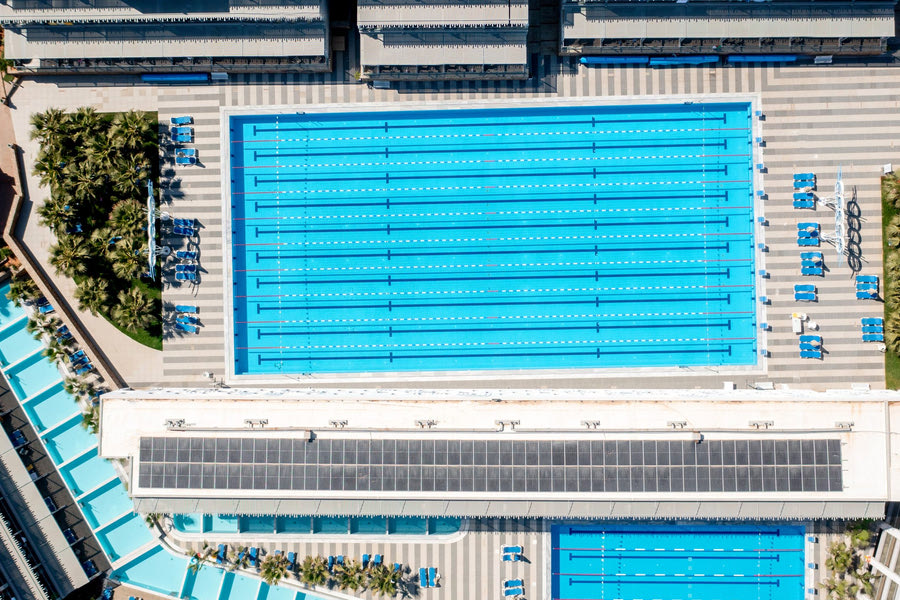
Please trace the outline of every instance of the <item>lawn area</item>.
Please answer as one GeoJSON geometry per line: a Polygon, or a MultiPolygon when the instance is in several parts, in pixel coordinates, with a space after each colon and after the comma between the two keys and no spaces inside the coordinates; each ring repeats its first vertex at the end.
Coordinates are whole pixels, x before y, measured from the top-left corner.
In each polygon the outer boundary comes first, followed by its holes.
{"type": "Polygon", "coordinates": [[[157,114],[133,111],[113,114],[98,113],[89,106],[68,114],[53,108],[31,116],[32,137],[40,142],[41,149],[34,166],[34,172],[51,191],[51,197],[37,209],[41,224],[53,230],[57,242],[50,246],[50,263],[59,274],[73,278],[77,286],[75,296],[81,309],[104,317],[125,334],[150,348],[161,349],[162,341],[160,282],[148,278],[148,247],[147,230],[147,182],[153,181],[158,191],[157,114]]]}
{"type": "Polygon", "coordinates": [[[897,328],[900,294],[897,266],[900,266],[900,250],[896,247],[900,241],[900,231],[898,225],[900,211],[895,204],[900,198],[900,183],[894,175],[887,175],[882,180],[883,269],[883,278],[885,294],[884,315],[887,350],[885,357],[885,384],[888,389],[900,389],[900,356],[898,352],[897,328]]]}

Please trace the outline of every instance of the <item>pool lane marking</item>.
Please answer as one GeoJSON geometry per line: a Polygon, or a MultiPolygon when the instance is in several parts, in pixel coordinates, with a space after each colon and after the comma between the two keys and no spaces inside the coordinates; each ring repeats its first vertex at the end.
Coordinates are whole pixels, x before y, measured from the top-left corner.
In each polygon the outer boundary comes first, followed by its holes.
{"type": "Polygon", "coordinates": [[[499,241],[503,242],[542,241],[600,240],[675,238],[685,238],[747,236],[752,235],[752,231],[745,232],[712,232],[678,233],[674,232],[646,234],[594,235],[557,236],[530,236],[451,238],[420,238],[416,239],[360,240],[312,241],[294,242],[259,242],[237,243],[232,245],[236,247],[269,246],[320,246],[363,245],[373,244],[380,245],[407,244],[468,243],[475,243],[499,241]]]}
{"type": "MultiPolygon", "coordinates": [[[[430,317],[412,317],[357,319],[327,319],[247,320],[235,320],[234,323],[251,324],[305,324],[328,323],[390,323],[409,322],[470,321],[478,320],[561,319],[581,318],[592,319],[624,317],[639,317],[705,316],[720,315],[754,315],[756,311],[731,311],[727,312],[689,312],[635,313],[612,313],[553,315],[523,315],[489,316],[430,317]]],[[[247,298],[252,296],[237,296],[247,298]]],[[[674,549],[680,551],[685,549],[674,549]]],[[[622,548],[617,550],[627,550],[622,548]]]]}
{"type": "MultiPolygon", "coordinates": [[[[665,207],[617,208],[575,209],[504,211],[473,211],[443,212],[403,213],[338,214],[333,215],[278,216],[236,217],[233,221],[262,221],[338,219],[394,219],[407,218],[472,216],[481,217],[488,215],[525,215],[548,214],[581,214],[637,212],[670,212],[699,210],[703,211],[714,210],[748,210],[753,206],[730,206],[665,207]]],[[[657,201],[651,198],[647,200],[657,201]]]]}
{"type": "MultiPolygon", "coordinates": [[[[289,294],[273,295],[274,297],[289,298],[332,297],[338,298],[384,296],[395,297],[406,296],[448,295],[501,293],[505,294],[573,292],[587,292],[591,293],[616,291],[635,292],[667,290],[700,290],[730,288],[743,288],[754,287],[752,283],[743,284],[723,285],[658,286],[603,287],[559,288],[511,288],[480,290],[443,290],[371,292],[308,293],[304,294],[295,293],[289,294]]],[[[251,295],[234,295],[239,298],[250,297],[258,297],[251,295]]]]}
{"type": "Polygon", "coordinates": [[[692,154],[658,155],[595,156],[579,157],[516,158],[500,159],[454,160],[380,162],[331,163],[251,165],[245,166],[232,166],[233,170],[260,169],[271,169],[275,170],[293,168],[307,169],[314,168],[329,168],[366,167],[387,168],[399,166],[430,166],[456,164],[513,163],[600,161],[613,160],[681,159],[688,158],[713,158],[746,157],[752,155],[748,153],[736,154],[692,154]]]}
{"type": "Polygon", "coordinates": [[[632,182],[599,182],[573,183],[515,184],[493,185],[408,187],[328,189],[277,190],[232,192],[232,196],[242,196],[268,194],[279,195],[298,194],[373,193],[395,193],[401,191],[415,192],[438,191],[463,191],[493,189],[530,189],[602,187],[627,186],[661,186],[684,185],[717,185],[730,183],[747,184],[752,180],[684,180],[662,181],[632,182]]]}
{"type": "MultiPolygon", "coordinates": [[[[388,270],[392,271],[409,270],[439,270],[464,268],[469,269],[475,268],[488,269],[526,267],[530,268],[539,267],[631,265],[689,264],[701,264],[734,262],[747,263],[752,262],[752,258],[741,259],[737,258],[731,259],[720,259],[661,260],[645,261],[598,261],[534,263],[516,263],[436,265],[380,266],[340,267],[317,267],[234,269],[233,272],[296,272],[335,271],[369,271],[388,270]]],[[[288,259],[277,255],[270,257],[257,257],[257,261],[263,258],[277,259],[279,263],[288,259]]]]}
{"type": "Polygon", "coordinates": [[[731,337],[729,338],[655,338],[611,340],[570,340],[467,342],[396,344],[353,344],[319,345],[256,346],[235,346],[241,350],[318,350],[341,349],[430,348],[449,348],[454,347],[517,346],[582,345],[628,344],[665,343],[691,343],[717,341],[743,341],[756,340],[756,337],[731,337]]]}
{"type": "Polygon", "coordinates": [[[499,132],[490,134],[478,133],[394,135],[361,136],[347,137],[305,137],[261,139],[230,139],[232,144],[311,142],[344,142],[372,140],[380,142],[406,140],[426,140],[469,139],[489,137],[523,137],[591,135],[600,136],[614,134],[676,133],[724,131],[748,131],[748,127],[723,127],[721,128],[670,128],[648,129],[632,129],[553,131],[499,132]]]}

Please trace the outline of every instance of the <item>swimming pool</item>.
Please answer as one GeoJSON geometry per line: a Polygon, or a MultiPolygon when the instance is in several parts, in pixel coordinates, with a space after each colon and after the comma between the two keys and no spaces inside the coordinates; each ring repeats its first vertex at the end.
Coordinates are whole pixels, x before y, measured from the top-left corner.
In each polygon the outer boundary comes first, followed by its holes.
{"type": "Polygon", "coordinates": [[[602,524],[556,525],[551,529],[552,600],[585,600],[603,598],[640,598],[664,600],[801,600],[804,595],[804,531],[802,527],[782,525],[677,523],[637,524],[611,522],[602,524]]]}
{"type": "Polygon", "coordinates": [[[234,364],[235,374],[560,368],[592,368],[755,364],[757,359],[754,262],[754,218],[750,103],[550,107],[230,115],[230,195],[234,364]]]}

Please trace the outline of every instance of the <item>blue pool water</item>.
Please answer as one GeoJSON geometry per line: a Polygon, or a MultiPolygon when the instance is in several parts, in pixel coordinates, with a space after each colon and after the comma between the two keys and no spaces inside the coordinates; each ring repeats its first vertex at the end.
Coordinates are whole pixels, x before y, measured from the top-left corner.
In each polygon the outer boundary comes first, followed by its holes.
{"type": "Polygon", "coordinates": [[[72,397],[64,389],[64,384],[60,382],[24,402],[24,408],[36,429],[40,432],[61,422],[74,415],[80,415],[80,409],[72,397]]]}
{"type": "Polygon", "coordinates": [[[25,317],[19,320],[11,323],[0,332],[0,359],[5,365],[13,362],[12,358],[24,356],[41,347],[42,343],[26,330],[26,326],[28,321],[25,317]]]}
{"type": "Polygon", "coordinates": [[[664,600],[801,600],[804,595],[804,548],[802,527],[734,524],[694,524],[672,523],[642,525],[612,522],[602,524],[553,526],[551,534],[552,556],[552,600],[590,600],[602,598],[642,598],[664,600]]]}
{"type": "Polygon", "coordinates": [[[45,445],[55,464],[63,464],[97,445],[97,437],[83,428],[81,415],[76,415],[67,421],[52,429],[50,433],[44,436],[45,440],[45,445]]]}
{"type": "MultiPolygon", "coordinates": [[[[11,381],[15,381],[11,388],[35,428],[42,433],[42,439],[50,455],[77,501],[103,549],[112,561],[130,557],[111,574],[111,578],[166,596],[176,597],[183,586],[187,574],[188,559],[169,554],[161,545],[151,543],[154,537],[141,516],[131,513],[132,503],[110,462],[97,457],[96,438],[80,429],[80,412],[74,398],[65,393],[56,367],[31,344],[5,344],[0,340],[0,367],[11,381]]],[[[203,573],[192,586],[193,597],[203,600],[243,600],[268,596],[276,600],[316,600],[300,592],[281,590],[273,596],[259,580],[231,573],[227,574],[221,588],[211,585],[207,580],[222,580],[221,572],[210,568],[208,573],[203,573]]],[[[17,328],[25,315],[23,308],[14,306],[5,296],[9,286],[0,287],[0,329],[11,322],[17,328]]],[[[238,517],[231,517],[236,528],[238,517]]]]}
{"type": "Polygon", "coordinates": [[[106,524],[125,513],[132,511],[133,503],[119,480],[115,479],[82,498],[78,502],[81,507],[86,519],[92,528],[96,528],[106,524]]]}
{"type": "Polygon", "coordinates": [[[748,103],[296,114],[230,117],[235,372],[239,374],[433,370],[625,367],[754,364],[756,357],[751,110],[748,103]]]}

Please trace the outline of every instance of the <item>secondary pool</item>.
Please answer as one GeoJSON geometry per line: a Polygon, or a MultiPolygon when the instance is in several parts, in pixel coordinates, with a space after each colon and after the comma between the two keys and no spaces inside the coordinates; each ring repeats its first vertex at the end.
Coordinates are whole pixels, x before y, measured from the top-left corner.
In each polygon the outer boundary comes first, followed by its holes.
{"type": "Polygon", "coordinates": [[[757,363],[751,106],[746,103],[686,105],[572,106],[462,110],[367,111],[230,117],[234,365],[236,374],[502,369],[749,365],[757,363]]]}
{"type": "Polygon", "coordinates": [[[97,446],[97,437],[83,428],[81,415],[77,414],[49,431],[42,435],[48,452],[55,463],[60,464],[67,462],[89,449],[97,446]]]}
{"type": "Polygon", "coordinates": [[[12,389],[18,398],[26,399],[62,380],[58,366],[46,359],[40,350],[35,350],[32,354],[28,355],[11,365],[5,372],[8,381],[12,389]]]}
{"type": "Polygon", "coordinates": [[[0,359],[5,364],[11,363],[15,357],[21,357],[42,347],[41,341],[37,339],[25,329],[29,320],[23,316],[23,318],[12,322],[0,330],[0,359]]]}
{"type": "Polygon", "coordinates": [[[63,382],[60,382],[24,402],[23,407],[37,431],[41,432],[61,422],[74,415],[80,415],[81,411],[74,399],[65,391],[63,382]]]}
{"type": "Polygon", "coordinates": [[[383,535],[387,534],[406,535],[445,535],[457,532],[461,527],[461,519],[449,517],[368,517],[256,516],[208,515],[191,513],[173,515],[173,524],[176,529],[184,533],[199,533],[234,534],[238,533],[352,535],[383,535]]]}
{"type": "Polygon", "coordinates": [[[86,519],[93,529],[106,524],[126,513],[132,512],[133,508],[132,501],[118,479],[114,479],[78,500],[86,519]]]}
{"type": "Polygon", "coordinates": [[[95,535],[107,554],[113,562],[133,551],[153,541],[154,536],[141,515],[130,513],[95,531],[95,535]]]}
{"type": "Polygon", "coordinates": [[[665,523],[635,524],[611,522],[602,524],[554,525],[551,531],[552,559],[552,600],[590,600],[602,598],[640,598],[666,600],[801,600],[804,596],[804,529],[798,526],[743,524],[665,523]]]}

